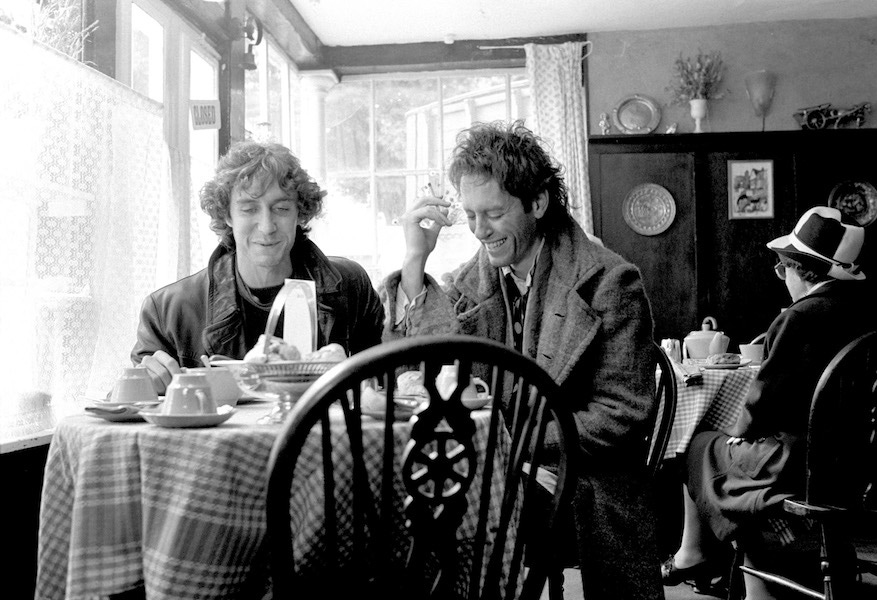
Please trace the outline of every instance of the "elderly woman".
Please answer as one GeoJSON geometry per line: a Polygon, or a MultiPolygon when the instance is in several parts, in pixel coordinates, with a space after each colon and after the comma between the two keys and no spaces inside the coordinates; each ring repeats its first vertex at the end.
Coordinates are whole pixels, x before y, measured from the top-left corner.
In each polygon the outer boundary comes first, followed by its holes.
{"type": "Polygon", "coordinates": [[[197,366],[201,355],[219,354],[241,359],[264,331],[272,302],[287,278],[313,280],[316,287],[319,347],[334,341],[351,354],[380,343],[384,314],[382,304],[364,269],[358,263],[342,258],[325,256],[307,237],[310,221],[321,213],[324,193],[285,146],[272,143],[242,142],[233,145],[220,160],[214,177],[201,189],[201,207],[211,218],[211,227],[220,240],[205,269],[150,294],[144,301],[132,361],[147,368],[160,394],[181,367],[197,366]]]}
{"type": "MultiPolygon", "coordinates": [[[[689,580],[702,587],[711,575],[707,555],[707,539],[725,540],[743,534],[742,528],[758,529],[758,518],[771,507],[804,489],[804,445],[811,399],[821,373],[839,350],[862,333],[875,328],[873,302],[858,266],[864,245],[865,229],[845,222],[837,209],[817,206],[803,213],[792,233],[767,243],[780,259],[773,269],[785,285],[793,302],[770,324],[765,341],[766,359],[747,393],[746,404],[730,436],[716,431],[702,431],[693,438],[687,457],[688,476],[683,537],[679,550],[661,567],[665,585],[674,585],[689,580]]],[[[773,597],[760,580],[746,576],[747,599],[773,597]]]]}

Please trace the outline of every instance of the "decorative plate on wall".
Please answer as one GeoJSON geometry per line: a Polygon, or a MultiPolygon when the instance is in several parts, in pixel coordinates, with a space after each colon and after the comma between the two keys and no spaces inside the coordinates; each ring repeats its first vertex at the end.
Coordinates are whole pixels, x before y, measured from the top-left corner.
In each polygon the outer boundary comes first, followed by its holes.
{"type": "Polygon", "coordinates": [[[615,126],[622,132],[626,134],[648,134],[656,129],[661,119],[661,111],[655,101],[645,96],[639,95],[632,95],[623,99],[613,111],[612,118],[615,126]]]}
{"type": "Polygon", "coordinates": [[[635,186],[627,195],[622,204],[622,210],[623,218],[630,228],[640,235],[650,236],[659,234],[667,230],[675,218],[676,210],[675,201],[667,189],[659,185],[651,183],[635,186]]]}
{"type": "Polygon", "coordinates": [[[845,181],[836,185],[829,194],[828,206],[836,208],[854,220],[862,227],[867,226],[877,220],[877,189],[871,184],[867,182],[845,181]]]}

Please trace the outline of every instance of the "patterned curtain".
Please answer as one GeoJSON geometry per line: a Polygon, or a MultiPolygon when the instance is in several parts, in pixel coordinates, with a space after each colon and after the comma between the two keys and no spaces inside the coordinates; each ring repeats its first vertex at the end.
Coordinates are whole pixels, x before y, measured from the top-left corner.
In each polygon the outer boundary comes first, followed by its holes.
{"type": "Polygon", "coordinates": [[[535,108],[536,122],[534,129],[543,140],[550,145],[550,150],[555,159],[564,167],[565,180],[568,187],[572,214],[587,233],[593,234],[592,214],[588,170],[585,91],[582,72],[583,48],[590,42],[569,42],[555,45],[525,44],[527,74],[531,85],[535,108]]]}
{"type": "Polygon", "coordinates": [[[95,70],[33,41],[30,37],[0,23],[0,77],[0,131],[5,132],[0,154],[0,204],[6,224],[0,243],[0,340],[0,362],[6,375],[0,398],[0,437],[29,434],[52,425],[44,410],[48,398],[55,417],[82,410],[83,396],[105,396],[122,367],[130,366],[129,353],[134,343],[141,302],[149,292],[177,278],[180,255],[189,253],[179,247],[179,213],[172,196],[170,158],[163,134],[162,106],[95,70]]]}

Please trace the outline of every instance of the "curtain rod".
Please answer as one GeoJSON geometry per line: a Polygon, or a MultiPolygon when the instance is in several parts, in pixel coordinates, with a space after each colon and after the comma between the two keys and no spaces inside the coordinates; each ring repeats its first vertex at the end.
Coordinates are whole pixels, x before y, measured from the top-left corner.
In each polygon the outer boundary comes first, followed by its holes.
{"type": "MultiPolygon", "coordinates": [[[[525,49],[525,45],[511,45],[499,46],[479,45],[475,47],[479,50],[492,50],[515,49],[525,49]]],[[[588,51],[582,56],[582,60],[583,59],[587,58],[591,53],[593,49],[593,41],[587,40],[582,43],[588,47],[588,51]]]]}

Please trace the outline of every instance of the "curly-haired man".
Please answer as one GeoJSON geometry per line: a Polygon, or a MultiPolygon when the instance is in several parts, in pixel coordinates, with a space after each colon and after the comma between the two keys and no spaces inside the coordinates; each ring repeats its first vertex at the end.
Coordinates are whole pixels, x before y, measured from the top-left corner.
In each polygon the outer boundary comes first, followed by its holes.
{"type": "MultiPolygon", "coordinates": [[[[241,359],[265,330],[270,306],[286,278],[314,280],[317,297],[318,344],[340,343],[349,354],[380,343],[384,310],[365,270],[358,263],[342,258],[325,256],[307,237],[310,221],[321,213],[325,194],[286,147],[273,143],[241,142],[233,145],[220,160],[214,177],[201,188],[201,208],[211,217],[211,227],[220,240],[205,269],[149,294],[143,304],[132,361],[147,368],[157,389],[161,394],[181,367],[197,366],[201,355],[219,354],[241,359]]],[[[276,333],[282,332],[282,320],[276,333]]]]}
{"type": "Polygon", "coordinates": [[[582,562],[587,597],[643,600],[663,598],[656,558],[655,522],[645,468],[645,439],[654,415],[653,320],[638,268],[592,240],[570,215],[568,197],[560,166],[554,163],[536,136],[520,122],[477,124],[459,135],[449,170],[449,180],[458,191],[470,230],[482,245],[474,256],[446,277],[441,285],[424,271],[442,227],[451,225],[448,200],[430,195],[416,199],[402,219],[407,249],[401,270],[388,276],[381,289],[390,318],[383,338],[454,332],[485,337],[505,343],[537,361],[561,385],[576,421],[587,470],[580,480],[575,510],[579,549],[570,551],[582,562]]]}

